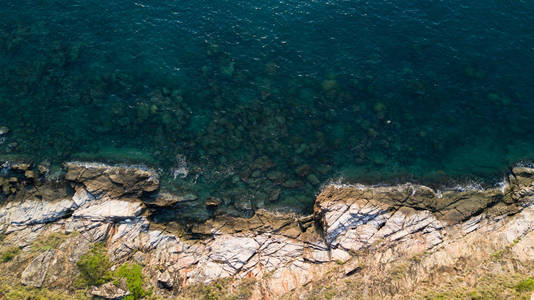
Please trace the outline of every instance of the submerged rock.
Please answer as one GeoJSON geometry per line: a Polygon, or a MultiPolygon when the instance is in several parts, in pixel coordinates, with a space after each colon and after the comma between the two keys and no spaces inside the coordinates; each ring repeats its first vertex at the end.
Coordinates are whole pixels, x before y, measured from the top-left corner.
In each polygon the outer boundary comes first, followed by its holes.
{"type": "Polygon", "coordinates": [[[192,194],[179,195],[175,195],[168,193],[160,193],[154,197],[144,199],[144,202],[148,205],[159,207],[170,207],[176,204],[181,203],[191,202],[197,200],[198,198],[196,195],[192,194]]]}
{"type": "Polygon", "coordinates": [[[0,126],[0,137],[7,134],[8,132],[9,134],[10,129],[8,127],[4,126],[0,126]]]}

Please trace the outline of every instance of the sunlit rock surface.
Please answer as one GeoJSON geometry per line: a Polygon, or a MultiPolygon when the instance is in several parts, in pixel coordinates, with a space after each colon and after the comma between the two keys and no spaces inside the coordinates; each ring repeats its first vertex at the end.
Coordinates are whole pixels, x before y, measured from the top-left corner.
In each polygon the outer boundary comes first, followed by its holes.
{"type": "MultiPolygon", "coordinates": [[[[111,261],[116,267],[127,261],[142,265],[147,285],[154,288],[154,293],[169,297],[186,296],[191,287],[210,284],[226,278],[237,284],[246,280],[255,280],[248,298],[277,299],[281,297],[302,297],[314,293],[324,279],[332,285],[342,285],[343,280],[356,280],[370,288],[355,287],[346,295],[339,286],[339,299],[353,295],[364,298],[374,296],[410,298],[418,296],[421,286],[440,286],[436,276],[453,276],[458,263],[481,268],[472,274],[476,281],[498,251],[505,251],[514,257],[514,263],[496,273],[523,272],[534,260],[534,251],[531,245],[534,234],[534,206],[531,206],[534,182],[533,169],[515,168],[503,188],[463,191],[436,191],[424,186],[408,184],[386,187],[329,185],[317,197],[313,215],[307,216],[258,210],[250,219],[224,215],[216,216],[203,223],[182,225],[169,223],[159,224],[152,221],[152,216],[143,199],[143,194],[158,192],[157,174],[146,170],[93,164],[69,163],[66,178],[74,189],[70,197],[49,201],[29,199],[3,204],[0,210],[0,219],[3,236],[2,248],[16,246],[22,250],[15,258],[0,265],[1,270],[10,274],[14,284],[69,290],[75,289],[74,282],[78,272],[75,262],[97,242],[104,242],[111,261]],[[35,252],[35,241],[52,233],[65,235],[64,240],[54,248],[35,252]],[[402,284],[396,281],[396,276],[405,280],[402,284]]],[[[106,298],[124,296],[128,290],[108,285],[91,289],[91,294],[106,298]]]]}

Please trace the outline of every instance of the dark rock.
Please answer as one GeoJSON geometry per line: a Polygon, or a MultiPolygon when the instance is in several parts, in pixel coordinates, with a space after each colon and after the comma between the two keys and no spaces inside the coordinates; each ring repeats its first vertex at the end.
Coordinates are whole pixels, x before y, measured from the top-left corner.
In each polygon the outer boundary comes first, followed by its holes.
{"type": "Polygon", "coordinates": [[[159,177],[154,171],[133,167],[126,167],[112,166],[94,163],[87,163],[71,162],[66,164],[67,172],[65,176],[66,180],[77,183],[83,184],[90,193],[95,194],[105,193],[112,197],[119,197],[126,194],[139,196],[144,193],[150,193],[156,191],[159,187],[159,177]]]}
{"type": "Polygon", "coordinates": [[[191,194],[179,195],[175,195],[168,193],[160,193],[154,198],[144,199],[145,204],[152,206],[163,207],[169,207],[173,206],[178,203],[185,203],[194,201],[198,199],[197,195],[191,194]]]}

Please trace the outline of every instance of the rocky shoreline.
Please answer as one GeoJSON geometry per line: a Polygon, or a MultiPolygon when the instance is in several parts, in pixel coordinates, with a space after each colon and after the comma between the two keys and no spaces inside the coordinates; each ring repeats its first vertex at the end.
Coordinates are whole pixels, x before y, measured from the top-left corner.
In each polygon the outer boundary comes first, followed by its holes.
{"type": "MultiPolygon", "coordinates": [[[[312,216],[259,210],[250,218],[216,214],[204,223],[157,222],[157,214],[166,209],[174,209],[189,198],[159,193],[159,180],[156,172],[146,168],[72,162],[65,164],[64,179],[46,179],[40,185],[32,184],[41,174],[25,174],[31,169],[23,165],[16,166],[24,176],[17,178],[2,178],[2,189],[9,194],[0,209],[1,254],[0,271],[2,275],[0,293],[3,297],[16,299],[15,287],[27,292],[58,292],[63,298],[96,296],[111,299],[136,296],[129,285],[115,281],[81,288],[74,283],[80,272],[79,262],[97,243],[103,243],[113,271],[126,263],[141,266],[145,298],[228,299],[296,299],[399,298],[406,299],[436,297],[465,298],[474,293],[499,298],[530,296],[530,290],[518,289],[517,284],[530,279],[534,254],[534,169],[514,168],[502,187],[484,190],[438,192],[428,187],[409,183],[395,186],[327,185],[317,197],[312,216]],[[500,289],[486,281],[491,278],[500,289]]],[[[218,206],[216,199],[209,199],[206,206],[218,206]]]]}

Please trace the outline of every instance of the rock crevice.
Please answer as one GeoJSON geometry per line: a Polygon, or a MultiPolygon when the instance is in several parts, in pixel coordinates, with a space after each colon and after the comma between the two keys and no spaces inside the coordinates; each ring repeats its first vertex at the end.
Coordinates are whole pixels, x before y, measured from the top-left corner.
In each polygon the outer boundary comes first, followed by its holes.
{"type": "MultiPolygon", "coordinates": [[[[523,168],[514,169],[514,175],[509,178],[505,188],[474,191],[449,191],[438,193],[427,187],[410,184],[389,187],[379,186],[326,186],[317,198],[312,216],[301,216],[259,210],[250,218],[218,216],[203,223],[184,228],[184,232],[178,233],[168,226],[152,223],[146,214],[144,195],[157,192],[159,185],[157,176],[153,171],[131,167],[127,168],[97,164],[68,163],[66,177],[75,190],[74,195],[53,201],[28,199],[18,202],[10,202],[0,208],[0,228],[5,237],[2,246],[16,245],[22,248],[21,257],[28,257],[32,243],[38,238],[54,233],[66,234],[65,240],[56,248],[47,250],[31,258],[26,266],[12,276],[16,282],[35,287],[67,287],[77,273],[76,262],[95,242],[104,242],[109,256],[114,266],[130,261],[142,264],[144,274],[157,293],[168,296],[179,294],[181,289],[198,284],[207,284],[225,278],[241,279],[254,278],[259,281],[257,297],[273,299],[302,290],[306,286],[326,276],[329,267],[346,263],[344,274],[352,275],[363,272],[361,264],[370,264],[394,262],[427,253],[434,258],[420,263],[418,272],[421,282],[434,268],[454,265],[463,257],[474,256],[472,248],[464,244],[488,234],[492,235],[492,245],[488,241],[480,251],[493,251],[495,244],[507,245],[517,240],[533,239],[534,207],[532,203],[534,192],[534,170],[523,168]]],[[[117,287],[103,286],[93,290],[93,295],[127,295],[128,291],[117,287]]],[[[533,250],[521,242],[515,242],[512,251],[527,251],[519,257],[525,261],[532,260],[533,250]]]]}

